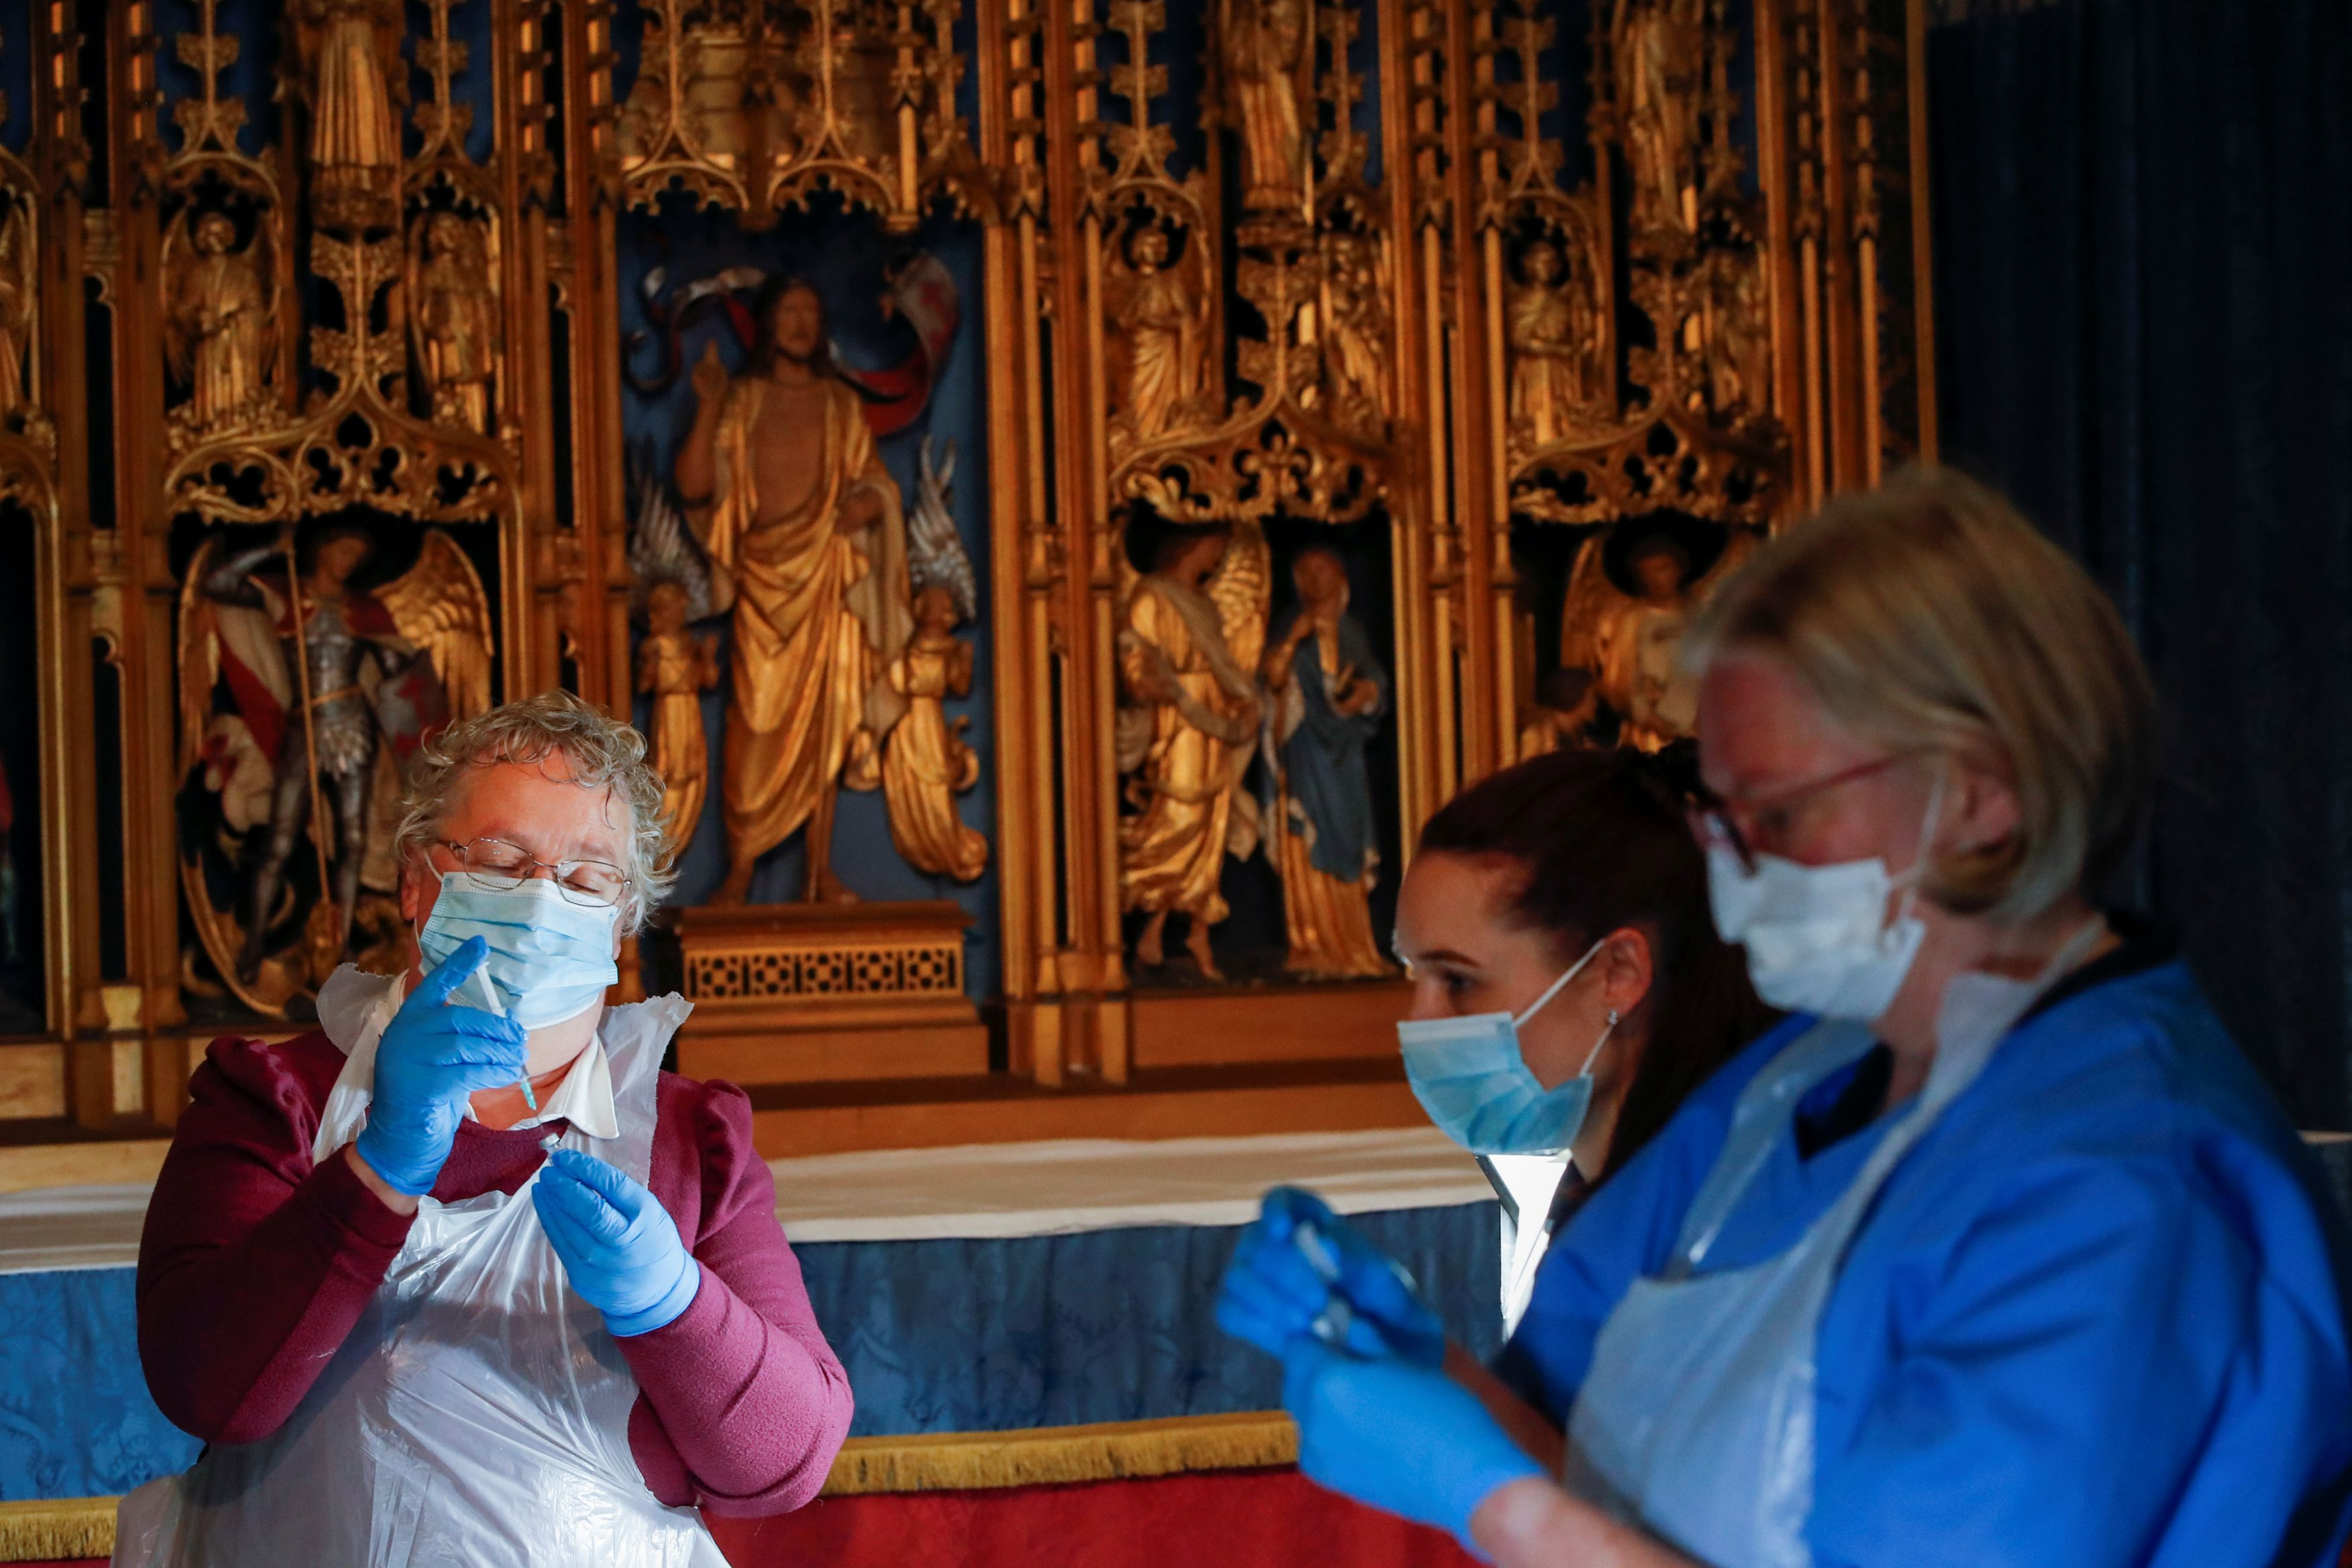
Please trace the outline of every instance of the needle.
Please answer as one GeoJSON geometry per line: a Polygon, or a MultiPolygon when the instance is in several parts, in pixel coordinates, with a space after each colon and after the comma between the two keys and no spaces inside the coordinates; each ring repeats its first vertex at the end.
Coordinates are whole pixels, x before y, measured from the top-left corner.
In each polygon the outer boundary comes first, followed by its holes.
{"type": "MultiPolygon", "coordinates": [[[[505,1017],[508,1012],[499,999],[485,968],[477,968],[468,980],[478,983],[475,988],[486,1000],[485,1010],[497,1016],[505,1017]]],[[[535,1114],[539,1110],[539,1104],[527,1068],[518,1083],[530,1110],[535,1114]]]]}
{"type": "MultiPolygon", "coordinates": [[[[1312,1221],[1301,1220],[1293,1227],[1293,1244],[1319,1278],[1328,1285],[1337,1285],[1342,1274],[1337,1258],[1312,1221]]],[[[1325,1308],[1312,1322],[1312,1331],[1318,1340],[1336,1348],[1343,1345],[1353,1320],[1352,1309],[1346,1298],[1334,1291],[1325,1308]]]]}

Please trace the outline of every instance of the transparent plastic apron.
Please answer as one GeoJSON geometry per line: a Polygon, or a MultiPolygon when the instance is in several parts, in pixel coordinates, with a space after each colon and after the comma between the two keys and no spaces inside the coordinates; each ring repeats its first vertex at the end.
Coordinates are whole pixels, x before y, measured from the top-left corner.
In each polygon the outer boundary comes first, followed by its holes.
{"type": "Polygon", "coordinates": [[[1636,1280],[1599,1331],[1589,1375],[1570,1413],[1564,1479],[1570,1489],[1716,1568],[1805,1568],[1811,1561],[1804,1532],[1812,1500],[1818,1335],[1821,1316],[1849,1245],[1894,1169],[1979,1074],[2036,996],[2094,946],[2105,926],[2095,920],[2074,936],[2033,984],[1970,971],[1951,982],[1937,1030],[1938,1052],[1921,1096],[1884,1135],[1849,1187],[1786,1252],[1753,1266],[1698,1276],[1696,1271],[1810,1089],[1875,1043],[1868,1026],[1826,1021],[1797,1038],[1761,1070],[1738,1100],[1723,1152],[1687,1214],[1665,1272],[1636,1280]]]}
{"type": "MultiPolygon", "coordinates": [[[[121,1504],[114,1563],[149,1568],[420,1568],[438,1564],[530,1568],[726,1568],[695,1510],[666,1508],[650,1493],[630,1449],[626,1426],[639,1388],[597,1311],[571,1291],[530,1199],[536,1174],[510,1197],[495,1190],[451,1205],[423,1198],[407,1240],[358,1323],[284,1426],[254,1444],[210,1447],[188,1472],[142,1486],[121,1504]]],[[[614,1088],[618,1137],[605,1141],[567,1129],[564,1143],[601,1156],[642,1183],[648,1173],[659,1061],[670,1027],[614,1027],[615,1008],[604,1032],[614,1088]]],[[[685,1010],[669,999],[640,1006],[685,1010]]]]}

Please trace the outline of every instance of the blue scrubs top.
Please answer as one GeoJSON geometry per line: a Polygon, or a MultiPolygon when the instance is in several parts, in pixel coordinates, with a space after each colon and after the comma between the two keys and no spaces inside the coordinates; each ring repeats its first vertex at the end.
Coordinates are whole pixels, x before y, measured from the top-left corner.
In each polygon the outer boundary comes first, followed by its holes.
{"type": "MultiPolygon", "coordinates": [[[[2022,1022],[1884,1187],[1844,1262],[1819,1326],[1816,1475],[1808,1533],[1818,1565],[2095,1568],[2105,1565],[2333,1568],[2345,1533],[2352,1452],[2352,1373],[2345,1247],[2316,1167],[2180,963],[2167,962],[2063,997],[2022,1022]]],[[[1541,1266],[1529,1306],[1496,1369],[1562,1424],[1587,1371],[1599,1326],[1634,1279],[1664,1268],[1688,1205],[1716,1162],[1735,1100],[1755,1073],[1812,1020],[1792,1019],[1729,1062],[1567,1226],[1541,1266]]],[[[1707,1272],[1753,1264],[1787,1247],[1847,1186],[1892,1117],[1804,1155],[1796,1128],[1825,1111],[1857,1070],[1847,1068],[1810,1094],[1707,1258],[1707,1272]]]]}

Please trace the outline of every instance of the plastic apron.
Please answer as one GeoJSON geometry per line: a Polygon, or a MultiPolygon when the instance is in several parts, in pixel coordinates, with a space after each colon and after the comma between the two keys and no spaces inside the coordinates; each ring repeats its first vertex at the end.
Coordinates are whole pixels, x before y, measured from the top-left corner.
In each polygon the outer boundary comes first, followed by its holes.
{"type": "Polygon", "coordinates": [[[1590,1373],[1570,1412],[1565,1479],[1570,1489],[1716,1568],[1803,1568],[1812,1561],[1804,1534],[1812,1500],[1816,1362],[1820,1320],[1847,1248],[1895,1167],[1981,1071],[2039,994],[2086,953],[2105,928],[2095,920],[2077,933],[2032,984],[1974,971],[1953,979],[1938,1022],[1938,1052],[1921,1096],[1883,1136],[1849,1187],[1786,1252],[1753,1266],[1699,1276],[1696,1272],[1810,1089],[1874,1045],[1868,1026],[1827,1020],[1793,1041],[1753,1079],[1738,1101],[1721,1155],[1687,1212],[1671,1260],[1662,1276],[1636,1279],[1599,1331],[1590,1373]]]}
{"type": "MultiPolygon", "coordinates": [[[[256,1564],[294,1568],[419,1568],[493,1563],[528,1568],[726,1568],[695,1510],[665,1508],[649,1491],[630,1449],[626,1426],[639,1389],[597,1310],[572,1293],[530,1199],[536,1173],[510,1197],[495,1190],[456,1204],[423,1198],[406,1242],[364,1313],[285,1426],[253,1444],[209,1447],[187,1473],[144,1485],[121,1503],[114,1564],[184,1568],[256,1564]]],[[[685,1006],[670,997],[609,1013],[603,1033],[614,1081],[618,1137],[604,1141],[568,1128],[565,1144],[599,1155],[642,1183],[648,1174],[660,1055],[685,1006]]]]}

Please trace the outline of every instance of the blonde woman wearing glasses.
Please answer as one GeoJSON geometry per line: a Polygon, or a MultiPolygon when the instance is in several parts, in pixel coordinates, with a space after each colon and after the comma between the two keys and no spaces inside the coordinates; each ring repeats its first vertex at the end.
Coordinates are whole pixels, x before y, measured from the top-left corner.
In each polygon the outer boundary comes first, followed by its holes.
{"type": "Polygon", "coordinates": [[[1711,903],[1723,937],[1742,945],[1759,994],[1797,1015],[1730,1062],[1572,1221],[1547,1258],[1512,1346],[1528,1373],[1509,1388],[1472,1366],[1428,1371],[1402,1356],[1341,1355],[1302,1335],[1284,1355],[1306,1473],[1366,1501],[1445,1527],[1505,1568],[1714,1564],[1720,1568],[2333,1564],[2345,1539],[2352,1403],[2341,1237],[2305,1151],[2158,930],[2094,901],[2127,852],[2153,793],[2153,705],[2145,673],[2114,610],[2084,574],[1990,491],[1951,475],[1917,474],[1832,507],[1764,549],[1693,628],[1711,903]]]}
{"type": "Polygon", "coordinates": [[[698,1512],[784,1512],[816,1495],[851,1419],[851,1391],[814,1319],[739,1089],[660,1072],[664,1048],[688,1009],[677,996],[608,1008],[618,949],[666,891],[658,780],[636,732],[561,692],[509,704],[446,731],[425,748],[396,845],[412,962],[389,979],[345,967],[320,990],[320,1028],[280,1044],[223,1038],[195,1076],[147,1218],[137,1281],[142,1363],[163,1414],[210,1445],[193,1469],[134,1491],[122,1506],[115,1562],[165,1564],[476,1563],[722,1565],[698,1512]]]}

